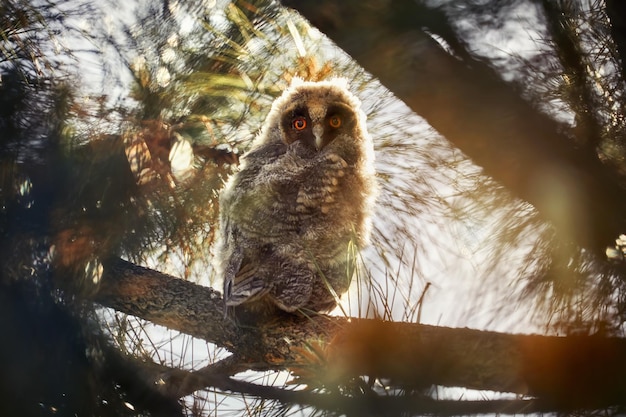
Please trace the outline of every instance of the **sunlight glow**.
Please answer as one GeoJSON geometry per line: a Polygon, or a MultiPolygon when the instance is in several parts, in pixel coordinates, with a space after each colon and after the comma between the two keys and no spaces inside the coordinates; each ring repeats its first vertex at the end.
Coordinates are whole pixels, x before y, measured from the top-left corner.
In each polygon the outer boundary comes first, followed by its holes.
{"type": "Polygon", "coordinates": [[[184,179],[189,174],[194,162],[194,156],[193,149],[189,140],[185,139],[181,134],[174,133],[175,140],[169,154],[169,158],[172,174],[179,180],[184,179]]]}

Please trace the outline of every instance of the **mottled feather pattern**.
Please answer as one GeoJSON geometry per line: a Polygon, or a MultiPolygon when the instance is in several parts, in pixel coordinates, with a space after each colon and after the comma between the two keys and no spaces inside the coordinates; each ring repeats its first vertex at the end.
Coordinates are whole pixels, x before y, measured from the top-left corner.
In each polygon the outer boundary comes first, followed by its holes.
{"type": "Polygon", "coordinates": [[[216,269],[224,282],[225,306],[266,314],[282,310],[287,312],[328,311],[336,306],[336,297],[348,290],[354,267],[354,246],[363,247],[368,241],[370,216],[376,189],[373,161],[373,146],[365,125],[365,117],[360,110],[360,102],[348,91],[344,81],[306,82],[297,79],[274,103],[259,134],[248,153],[243,156],[240,170],[230,178],[220,196],[220,232],[216,253],[216,269]]]}

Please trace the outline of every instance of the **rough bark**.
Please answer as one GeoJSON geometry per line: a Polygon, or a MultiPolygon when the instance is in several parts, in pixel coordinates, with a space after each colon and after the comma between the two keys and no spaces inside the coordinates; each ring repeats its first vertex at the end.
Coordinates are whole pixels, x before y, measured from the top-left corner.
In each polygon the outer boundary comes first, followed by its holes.
{"type": "Polygon", "coordinates": [[[183,391],[198,388],[198,381],[229,384],[227,376],[244,369],[289,369],[304,382],[318,379],[325,383],[342,383],[355,376],[363,375],[388,379],[391,384],[409,389],[427,388],[432,385],[456,386],[531,395],[539,398],[544,406],[548,404],[559,408],[596,407],[624,404],[626,397],[626,339],[595,336],[557,337],[505,334],[478,330],[437,327],[417,324],[325,316],[302,317],[288,316],[254,326],[239,326],[223,317],[223,306],[219,292],[120,260],[107,262],[100,288],[94,300],[102,304],[217,344],[230,350],[236,360],[218,366],[222,371],[211,370],[198,380],[197,374],[183,391]]]}
{"type": "Polygon", "coordinates": [[[450,25],[446,25],[446,17],[437,8],[429,8],[415,1],[353,0],[342,1],[284,0],[283,4],[298,11],[420,115],[431,125],[516,196],[534,205],[540,214],[554,225],[561,238],[603,253],[606,245],[610,245],[618,234],[626,231],[626,221],[623,215],[626,208],[625,192],[606,171],[596,155],[576,148],[574,143],[561,126],[521,98],[519,92],[501,80],[495,72],[482,62],[472,58],[459,40],[449,35],[450,25]],[[428,32],[438,34],[448,41],[456,56],[448,52],[432,38],[428,32]]]}

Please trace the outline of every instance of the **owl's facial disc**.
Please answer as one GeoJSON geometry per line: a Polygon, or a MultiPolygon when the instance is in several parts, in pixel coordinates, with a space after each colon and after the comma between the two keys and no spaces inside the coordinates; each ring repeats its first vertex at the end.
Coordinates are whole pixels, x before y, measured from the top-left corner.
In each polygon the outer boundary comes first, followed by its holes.
{"type": "Polygon", "coordinates": [[[285,110],[281,122],[285,143],[290,144],[297,142],[303,145],[310,150],[317,152],[321,151],[324,147],[333,142],[338,135],[351,132],[356,122],[356,118],[352,110],[347,104],[340,102],[332,102],[325,106],[321,106],[312,104],[304,104],[300,103],[290,109],[285,110]]]}

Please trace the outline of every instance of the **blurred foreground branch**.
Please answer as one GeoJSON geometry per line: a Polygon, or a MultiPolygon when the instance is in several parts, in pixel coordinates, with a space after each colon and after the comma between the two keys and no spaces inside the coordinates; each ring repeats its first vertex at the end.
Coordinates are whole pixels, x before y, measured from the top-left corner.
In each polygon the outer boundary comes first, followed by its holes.
{"type": "MultiPolygon", "coordinates": [[[[385,379],[386,384],[402,388],[409,392],[438,385],[524,394],[537,398],[534,410],[554,407],[559,410],[575,408],[592,408],[626,404],[626,339],[589,336],[551,337],[532,335],[516,335],[466,329],[437,327],[411,323],[388,322],[321,315],[305,318],[286,315],[270,322],[251,327],[239,326],[223,317],[221,295],[214,290],[120,260],[107,261],[99,292],[94,298],[98,303],[211,342],[228,349],[236,360],[198,373],[184,373],[173,380],[185,381],[186,387],[168,387],[169,392],[183,395],[205,383],[228,390],[236,390],[238,385],[231,375],[246,369],[287,369],[301,379],[295,381],[305,383],[313,379],[325,386],[337,386],[358,376],[385,379]]],[[[290,396],[285,402],[295,401],[299,394],[284,394],[290,396]]]]}

